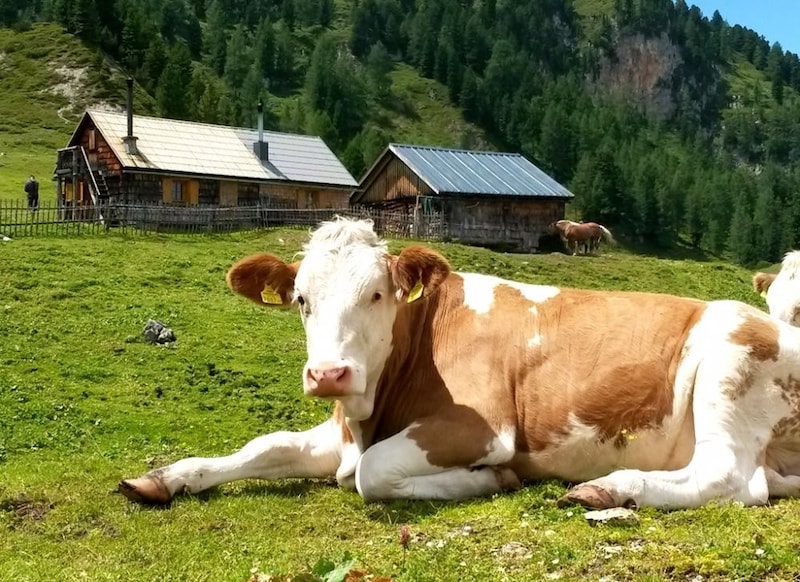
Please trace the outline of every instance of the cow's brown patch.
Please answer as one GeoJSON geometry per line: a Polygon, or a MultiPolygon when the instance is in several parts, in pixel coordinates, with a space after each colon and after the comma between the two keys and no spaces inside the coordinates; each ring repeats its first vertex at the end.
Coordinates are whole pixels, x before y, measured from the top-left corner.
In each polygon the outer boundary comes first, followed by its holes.
{"type": "Polygon", "coordinates": [[[337,401],[334,406],[333,417],[336,422],[341,428],[341,436],[343,444],[350,444],[355,442],[352,433],[347,425],[345,421],[344,409],[341,403],[337,401]]]}
{"type": "Polygon", "coordinates": [[[504,358],[509,357],[511,350],[498,350],[497,346],[510,340],[507,328],[499,335],[500,328],[491,324],[491,317],[478,315],[464,306],[463,278],[455,274],[450,276],[426,300],[401,305],[393,330],[393,353],[387,362],[378,388],[373,415],[361,424],[366,444],[390,438],[415,422],[421,423],[409,434],[427,454],[429,463],[442,467],[471,466],[488,453],[490,445],[499,430],[516,425],[512,401],[508,397],[507,379],[502,371],[504,358]]]}
{"type": "Polygon", "coordinates": [[[541,451],[567,435],[571,415],[583,424],[597,428],[600,442],[612,441],[616,447],[624,447],[639,431],[658,427],[672,413],[675,375],[681,360],[682,348],[690,331],[704,311],[703,302],[662,295],[629,293],[597,293],[565,289],[561,294],[546,302],[539,309],[539,328],[543,343],[534,358],[523,407],[524,429],[519,435],[525,440],[518,443],[519,451],[541,451]]]}
{"type": "Polygon", "coordinates": [[[490,452],[489,446],[497,434],[476,409],[465,406],[453,405],[441,413],[428,418],[410,430],[409,435],[426,454],[427,462],[440,467],[462,467],[471,466],[490,452]]]}
{"type": "Polygon", "coordinates": [[[730,336],[730,342],[749,348],[750,356],[760,361],[772,360],[777,361],[779,352],[779,332],[776,323],[765,316],[759,317],[752,314],[747,314],[744,320],[730,336]]]}
{"type": "Polygon", "coordinates": [[[774,322],[765,315],[757,316],[751,313],[747,313],[744,320],[730,336],[730,340],[734,344],[747,348],[749,357],[742,359],[739,365],[739,375],[726,380],[725,395],[734,400],[739,399],[749,391],[756,366],[753,364],[769,360],[777,360],[779,352],[779,334],[778,329],[774,322]]]}
{"type": "Polygon", "coordinates": [[[779,439],[787,437],[795,437],[800,434],[800,378],[796,378],[791,374],[786,378],[775,378],[774,382],[781,390],[781,398],[788,404],[791,409],[790,415],[780,420],[773,428],[773,438],[779,439]]]}
{"type": "Polygon", "coordinates": [[[752,281],[754,290],[758,293],[762,294],[766,293],[771,285],[774,281],[778,274],[765,273],[761,272],[757,272],[753,277],[752,281]]]}

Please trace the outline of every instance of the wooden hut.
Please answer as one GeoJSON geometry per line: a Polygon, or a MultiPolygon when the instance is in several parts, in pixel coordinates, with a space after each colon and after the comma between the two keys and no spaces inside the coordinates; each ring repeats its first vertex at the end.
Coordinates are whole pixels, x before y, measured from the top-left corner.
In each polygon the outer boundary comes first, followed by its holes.
{"type": "Polygon", "coordinates": [[[397,209],[406,216],[413,235],[420,217],[439,216],[446,231],[443,235],[451,240],[492,247],[506,247],[528,252],[537,250],[542,235],[550,234],[549,228],[552,223],[564,217],[566,203],[573,199],[573,194],[529,161],[519,154],[461,150],[409,145],[390,144],[362,178],[358,188],[351,197],[351,204],[397,209]]]}
{"type": "Polygon", "coordinates": [[[358,183],[320,137],[263,131],[263,117],[259,103],[259,126],[258,130],[133,115],[130,83],[126,112],[89,110],[83,115],[66,148],[59,150],[55,175],[59,200],[63,203],[94,203],[106,199],[128,204],[203,205],[238,206],[260,203],[269,206],[304,209],[347,208],[350,195],[358,183]]]}

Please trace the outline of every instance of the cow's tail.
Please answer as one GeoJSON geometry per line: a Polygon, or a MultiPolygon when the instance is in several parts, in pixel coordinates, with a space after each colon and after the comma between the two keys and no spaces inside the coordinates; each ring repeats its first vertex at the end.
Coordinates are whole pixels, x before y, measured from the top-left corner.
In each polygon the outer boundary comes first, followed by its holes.
{"type": "Polygon", "coordinates": [[[612,233],[605,227],[601,225],[597,225],[600,227],[602,234],[603,239],[609,244],[613,244],[612,245],[616,244],[616,242],[612,235],[612,233]]]}

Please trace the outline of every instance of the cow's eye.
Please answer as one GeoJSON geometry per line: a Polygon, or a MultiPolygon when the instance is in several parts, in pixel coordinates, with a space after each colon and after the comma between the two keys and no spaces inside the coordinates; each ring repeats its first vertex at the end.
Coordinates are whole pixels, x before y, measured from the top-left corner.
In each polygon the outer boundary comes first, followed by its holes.
{"type": "Polygon", "coordinates": [[[375,303],[380,301],[382,299],[382,295],[380,292],[376,292],[372,297],[372,301],[375,303]]]}
{"type": "Polygon", "coordinates": [[[305,305],[305,300],[302,295],[299,295],[297,298],[297,302],[301,307],[305,305]]]}

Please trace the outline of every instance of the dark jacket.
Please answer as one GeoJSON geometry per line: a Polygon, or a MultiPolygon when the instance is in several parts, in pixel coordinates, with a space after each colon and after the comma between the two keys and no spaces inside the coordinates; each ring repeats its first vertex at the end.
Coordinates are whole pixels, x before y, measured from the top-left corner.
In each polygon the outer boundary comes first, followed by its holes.
{"type": "Polygon", "coordinates": [[[39,186],[38,181],[29,178],[25,183],[24,187],[24,191],[30,196],[38,196],[38,192],[39,186]]]}

